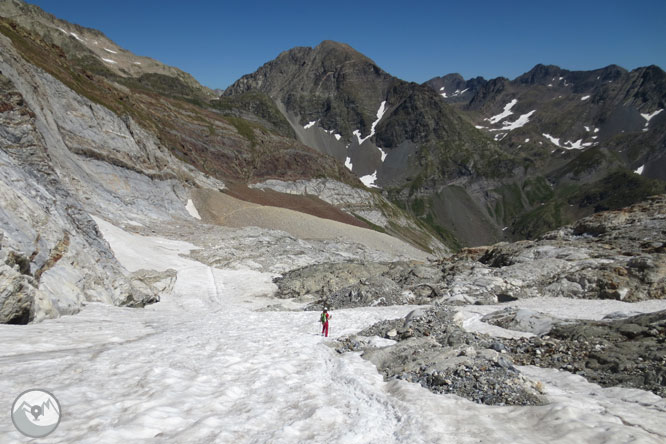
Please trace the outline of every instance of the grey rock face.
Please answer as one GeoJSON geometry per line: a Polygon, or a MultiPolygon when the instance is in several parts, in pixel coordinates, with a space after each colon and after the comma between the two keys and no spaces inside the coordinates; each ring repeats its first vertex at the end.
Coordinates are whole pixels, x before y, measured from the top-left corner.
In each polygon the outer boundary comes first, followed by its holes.
{"type": "Polygon", "coordinates": [[[15,267],[4,264],[0,266],[0,323],[19,324],[27,324],[33,315],[33,307],[37,289],[37,284],[31,276],[23,274],[15,267]]]}
{"type": "Polygon", "coordinates": [[[412,304],[428,304],[439,296],[435,281],[441,280],[441,274],[436,267],[428,264],[417,264],[405,262],[381,263],[346,262],[333,264],[320,264],[292,271],[275,280],[279,288],[277,296],[282,298],[301,297],[307,295],[317,300],[307,308],[316,311],[323,305],[332,308],[340,308],[381,305],[412,304]]]}
{"type": "Polygon", "coordinates": [[[536,312],[532,310],[507,308],[506,309],[491,313],[483,317],[481,321],[507,329],[531,333],[540,336],[544,335],[551,331],[555,323],[564,321],[551,316],[536,312]]]}
{"type": "Polygon", "coordinates": [[[666,294],[666,265],[663,253],[664,249],[663,232],[666,227],[666,197],[660,196],[622,210],[602,213],[582,219],[575,224],[547,234],[538,240],[495,245],[472,255],[462,254],[444,263],[446,299],[490,303],[517,298],[540,296],[560,296],[576,298],[607,298],[628,301],[663,298],[666,294]]]}
{"type": "Polygon", "coordinates": [[[54,78],[26,62],[16,52],[7,38],[0,36],[0,109],[0,224],[3,258],[13,257],[25,279],[5,269],[3,276],[12,290],[2,294],[3,322],[22,320],[37,321],[50,317],[78,312],[86,301],[141,306],[156,299],[157,288],[132,277],[117,261],[89,214],[101,214],[121,225],[176,218],[191,219],[185,208],[188,193],[183,183],[220,189],[223,184],[202,174],[178,161],[149,134],[128,118],[122,118],[76,94],[54,78]]]}
{"type": "Polygon", "coordinates": [[[557,368],[579,374],[603,386],[613,386],[618,385],[649,390],[662,397],[666,396],[666,350],[664,343],[666,336],[666,310],[654,313],[643,314],[622,319],[606,321],[582,321],[562,323],[554,326],[546,337],[514,340],[505,339],[501,341],[517,364],[557,368]]]}

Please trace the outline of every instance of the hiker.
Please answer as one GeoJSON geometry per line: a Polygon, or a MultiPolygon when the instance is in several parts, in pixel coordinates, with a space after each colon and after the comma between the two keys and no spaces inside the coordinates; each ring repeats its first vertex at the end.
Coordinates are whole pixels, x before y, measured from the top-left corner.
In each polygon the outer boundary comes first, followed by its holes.
{"type": "Polygon", "coordinates": [[[331,317],[326,308],[324,308],[322,313],[321,314],[320,321],[322,324],[322,335],[328,338],[329,322],[330,317],[331,317]]]}

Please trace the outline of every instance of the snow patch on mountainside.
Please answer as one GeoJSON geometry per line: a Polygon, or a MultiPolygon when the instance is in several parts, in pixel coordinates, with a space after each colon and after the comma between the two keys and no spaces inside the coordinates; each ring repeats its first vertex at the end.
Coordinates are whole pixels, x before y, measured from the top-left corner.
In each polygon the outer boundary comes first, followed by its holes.
{"type": "Polygon", "coordinates": [[[641,113],[641,115],[646,121],[643,131],[647,131],[650,120],[663,111],[663,109],[659,109],[651,113],[641,113]]]}
{"type": "Polygon", "coordinates": [[[561,148],[569,150],[576,149],[582,149],[592,145],[592,143],[583,143],[583,139],[579,139],[573,142],[571,141],[566,141],[560,144],[560,138],[556,138],[546,133],[541,134],[552,143],[557,146],[561,148]]]}
{"type": "Polygon", "coordinates": [[[589,95],[588,95],[581,97],[581,99],[579,100],[583,101],[588,100],[591,96],[589,95]]]}
{"type": "Polygon", "coordinates": [[[382,101],[376,115],[376,120],[372,123],[371,127],[371,131],[369,135],[364,138],[362,136],[360,130],[355,130],[353,133],[357,138],[360,146],[368,139],[375,135],[376,126],[379,122],[385,113],[386,109],[386,101],[382,101]]]}
{"type": "Polygon", "coordinates": [[[106,51],[113,54],[117,54],[117,51],[112,50],[107,48],[102,48],[106,51]]]}
{"type": "Polygon", "coordinates": [[[381,154],[381,161],[384,162],[386,158],[387,154],[382,148],[378,147],[377,147],[381,154]]]}
{"type": "Polygon", "coordinates": [[[199,214],[197,209],[191,199],[188,199],[187,206],[186,204],[186,209],[190,215],[196,219],[201,220],[201,218],[199,214]]]}
{"type": "Polygon", "coordinates": [[[642,174],[644,170],[645,165],[641,165],[641,166],[637,168],[634,172],[637,174],[642,175],[642,174]]]}
{"type": "Polygon", "coordinates": [[[536,110],[531,111],[522,115],[517,119],[513,122],[504,122],[504,127],[496,129],[492,129],[489,131],[511,131],[515,129],[520,128],[527,124],[529,121],[529,119],[536,110]]]}
{"type": "Polygon", "coordinates": [[[488,121],[492,124],[498,123],[499,122],[510,115],[514,114],[513,113],[510,109],[518,103],[517,99],[514,99],[506,105],[505,106],[503,112],[489,118],[483,119],[488,121]]]}
{"type": "Polygon", "coordinates": [[[353,165],[351,161],[350,157],[346,157],[345,164],[344,164],[351,172],[353,168],[353,165]]]}
{"type": "Polygon", "coordinates": [[[641,116],[648,122],[657,115],[661,113],[663,110],[664,109],[659,109],[651,113],[641,113],[641,116]]]}
{"type": "Polygon", "coordinates": [[[303,127],[303,128],[307,130],[308,129],[312,127],[316,124],[316,121],[310,121],[310,122],[303,127]]]}
{"type": "Polygon", "coordinates": [[[108,63],[112,64],[116,64],[117,62],[111,59],[103,58],[102,59],[102,60],[108,63]]]}
{"type": "Polygon", "coordinates": [[[371,188],[378,188],[375,184],[375,182],[377,178],[377,170],[375,170],[373,174],[369,175],[362,176],[360,179],[365,186],[371,188]]]}

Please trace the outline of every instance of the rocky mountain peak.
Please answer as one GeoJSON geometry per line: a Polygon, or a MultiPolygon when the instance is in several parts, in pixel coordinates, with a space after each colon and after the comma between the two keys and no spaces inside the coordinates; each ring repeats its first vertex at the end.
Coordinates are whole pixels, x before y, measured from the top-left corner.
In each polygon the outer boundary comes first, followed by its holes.
{"type": "Polygon", "coordinates": [[[523,84],[546,84],[551,83],[553,78],[563,77],[569,72],[554,65],[549,65],[537,64],[528,72],[516,78],[516,81],[523,84]]]}

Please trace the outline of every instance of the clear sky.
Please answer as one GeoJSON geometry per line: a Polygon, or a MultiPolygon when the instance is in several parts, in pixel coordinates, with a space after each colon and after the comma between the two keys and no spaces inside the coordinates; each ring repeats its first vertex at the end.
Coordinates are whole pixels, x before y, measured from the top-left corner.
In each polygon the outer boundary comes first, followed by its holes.
{"type": "Polygon", "coordinates": [[[243,75],[251,72],[283,51],[296,46],[315,46],[323,40],[334,40],[346,43],[372,59],[384,70],[402,79],[421,83],[435,76],[457,72],[468,78],[479,75],[489,78],[500,76],[514,78],[539,63],[554,64],[566,69],[585,70],[616,64],[629,69],[654,64],[666,68],[666,0],[535,0],[409,1],[339,0],[333,1],[177,0],[28,0],[64,20],[100,30],[122,47],[139,55],[148,56],[188,72],[203,84],[213,88],[224,88],[243,75]]]}

